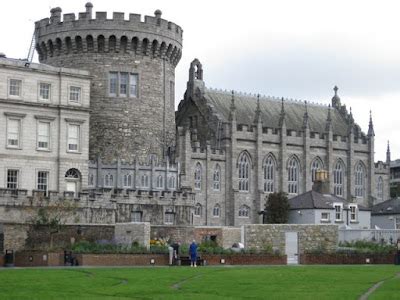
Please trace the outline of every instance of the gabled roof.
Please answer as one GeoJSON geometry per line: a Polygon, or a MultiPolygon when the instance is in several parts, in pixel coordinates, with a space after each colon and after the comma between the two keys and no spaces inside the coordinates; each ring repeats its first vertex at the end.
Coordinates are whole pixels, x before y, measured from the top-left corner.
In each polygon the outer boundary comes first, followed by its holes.
{"type": "MultiPolygon", "coordinates": [[[[353,203],[351,203],[344,199],[336,196],[332,194],[322,194],[315,191],[311,191],[304,193],[293,198],[289,199],[289,203],[292,210],[305,209],[333,209],[333,203],[342,203],[345,207],[353,203]]],[[[365,207],[361,205],[357,205],[359,210],[364,210],[369,211],[370,209],[365,207]]]]}
{"type": "Polygon", "coordinates": [[[373,206],[371,214],[374,215],[385,215],[400,214],[400,198],[394,198],[380,203],[373,206]]]}
{"type": "MultiPolygon", "coordinates": [[[[234,97],[234,101],[236,108],[236,116],[238,124],[253,124],[257,103],[257,96],[235,93],[234,97]]],[[[223,121],[227,122],[229,118],[232,95],[230,93],[206,88],[204,92],[204,97],[215,112],[222,117],[223,121]]],[[[279,121],[282,104],[280,99],[269,97],[260,97],[261,118],[263,123],[263,127],[274,128],[279,128],[279,121]]],[[[303,124],[303,119],[306,107],[304,102],[289,100],[284,100],[285,120],[287,129],[298,130],[302,128],[303,124]]],[[[329,109],[327,106],[309,103],[307,107],[310,128],[311,132],[325,132],[329,109]]],[[[343,136],[347,136],[349,132],[348,122],[337,109],[331,107],[331,114],[333,134],[343,136]]]]}

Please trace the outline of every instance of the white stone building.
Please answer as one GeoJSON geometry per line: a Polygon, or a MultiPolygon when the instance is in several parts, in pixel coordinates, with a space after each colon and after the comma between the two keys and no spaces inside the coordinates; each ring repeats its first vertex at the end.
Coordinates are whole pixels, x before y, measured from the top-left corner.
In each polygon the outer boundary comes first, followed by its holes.
{"type": "Polygon", "coordinates": [[[87,186],[88,160],[89,107],[90,103],[90,77],[87,71],[53,67],[41,64],[30,64],[22,60],[9,59],[2,56],[0,62],[0,188],[6,189],[15,193],[30,194],[38,190],[49,192],[71,191],[75,193],[87,186]]]}

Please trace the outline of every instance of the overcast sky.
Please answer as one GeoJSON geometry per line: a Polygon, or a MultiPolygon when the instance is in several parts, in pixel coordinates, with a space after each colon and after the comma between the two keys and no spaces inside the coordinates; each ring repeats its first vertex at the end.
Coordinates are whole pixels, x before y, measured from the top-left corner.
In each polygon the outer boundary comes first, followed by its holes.
{"type": "MultiPolygon", "coordinates": [[[[176,70],[176,106],[182,98],[188,77],[188,66],[195,57],[202,61],[206,86],[210,87],[298,99],[328,104],[333,95],[332,86],[338,85],[342,104],[352,108],[354,117],[365,133],[368,128],[369,110],[372,110],[376,136],[376,160],[386,160],[386,143],[390,139],[392,159],[400,158],[400,141],[398,134],[400,126],[399,110],[400,90],[400,1],[337,0],[333,1],[294,0],[264,1],[249,0],[245,1],[207,0],[198,1],[160,0],[113,1],[93,0],[94,11],[107,11],[111,17],[113,11],[129,13],[152,15],[156,9],[162,9],[162,17],[179,25],[184,29],[183,56],[176,70]]],[[[48,17],[50,8],[58,6],[62,8],[63,13],[84,12],[85,1],[70,0],[66,1],[46,0],[24,1],[2,1],[0,12],[0,51],[13,58],[26,58],[34,28],[34,21],[48,17]]]]}

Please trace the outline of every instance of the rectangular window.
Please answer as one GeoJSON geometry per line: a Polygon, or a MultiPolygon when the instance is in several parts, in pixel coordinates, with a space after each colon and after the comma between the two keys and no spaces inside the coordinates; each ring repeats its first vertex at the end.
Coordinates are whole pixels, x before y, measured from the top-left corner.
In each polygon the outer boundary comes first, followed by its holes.
{"type": "Polygon", "coordinates": [[[128,73],[120,73],[120,96],[122,96],[126,97],[128,93],[128,73]]]}
{"type": "Polygon", "coordinates": [[[174,222],[174,213],[172,212],[166,212],[165,215],[165,224],[173,224],[174,222]]]}
{"type": "Polygon", "coordinates": [[[132,218],[131,216],[132,222],[135,222],[133,223],[137,222],[135,223],[139,222],[142,222],[142,212],[140,211],[133,211],[132,214],[132,218]]]}
{"type": "Polygon", "coordinates": [[[72,102],[74,102],[79,103],[81,99],[81,89],[80,87],[70,86],[69,100],[72,102]]]}
{"type": "Polygon", "coordinates": [[[330,213],[324,212],[322,212],[321,215],[321,221],[330,221],[330,213]]]}
{"type": "Polygon", "coordinates": [[[9,95],[12,96],[21,97],[22,87],[22,80],[12,79],[10,79],[9,82],[9,95]]]}
{"type": "Polygon", "coordinates": [[[50,100],[50,95],[51,85],[47,83],[40,83],[39,88],[39,99],[42,100],[50,100]]]}
{"type": "Polygon", "coordinates": [[[73,152],[78,152],[79,150],[80,130],[80,125],[70,124],[68,126],[68,145],[67,150],[73,152]]]}
{"type": "Polygon", "coordinates": [[[110,75],[109,80],[110,78],[109,87],[109,94],[112,96],[116,96],[117,94],[118,77],[118,73],[116,72],[110,72],[110,75]]]}
{"type": "Polygon", "coordinates": [[[356,222],[357,220],[357,206],[355,205],[351,205],[349,206],[350,214],[350,221],[352,222],[356,222]]]}
{"type": "Polygon", "coordinates": [[[37,144],[37,148],[41,150],[47,150],[49,149],[50,135],[50,123],[48,122],[38,122],[38,129],[37,144]]]}
{"type": "Polygon", "coordinates": [[[13,148],[18,148],[20,145],[20,138],[21,120],[19,119],[13,119],[9,118],[11,119],[7,119],[7,146],[13,148]]]}
{"type": "Polygon", "coordinates": [[[18,170],[13,169],[9,169],[8,171],[7,169],[7,188],[10,189],[17,189],[18,187],[18,170]]]}
{"type": "Polygon", "coordinates": [[[45,171],[39,171],[37,177],[37,188],[38,190],[47,192],[48,188],[48,185],[49,173],[45,171]]]}
{"type": "Polygon", "coordinates": [[[130,88],[130,97],[137,97],[137,91],[138,75],[136,74],[130,74],[130,83],[129,81],[130,88]]]}
{"type": "Polygon", "coordinates": [[[342,221],[342,206],[340,205],[334,205],[335,211],[335,221],[342,221]]]}

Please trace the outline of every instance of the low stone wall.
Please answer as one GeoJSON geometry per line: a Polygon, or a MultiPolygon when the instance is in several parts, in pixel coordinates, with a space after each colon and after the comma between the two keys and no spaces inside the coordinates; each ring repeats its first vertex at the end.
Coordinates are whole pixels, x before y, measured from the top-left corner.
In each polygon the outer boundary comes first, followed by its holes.
{"type": "Polygon", "coordinates": [[[314,264],[393,264],[395,259],[395,254],[390,254],[386,255],[376,254],[371,255],[365,254],[305,254],[301,254],[300,257],[300,263],[303,264],[313,265],[314,264]]]}
{"type": "Polygon", "coordinates": [[[146,222],[141,223],[116,223],[115,226],[115,236],[114,236],[116,243],[125,245],[130,247],[133,243],[137,243],[148,248],[150,247],[150,223],[146,222]]]}
{"type": "Polygon", "coordinates": [[[205,260],[207,265],[223,265],[220,260],[223,259],[225,265],[286,265],[287,260],[286,256],[276,256],[260,254],[250,254],[220,255],[205,254],[200,257],[205,260]]]}
{"type": "Polygon", "coordinates": [[[14,265],[17,267],[27,267],[50,266],[61,266],[64,264],[64,260],[63,253],[50,253],[38,251],[16,251],[14,257],[14,265]]]}
{"type": "Polygon", "coordinates": [[[86,266],[139,266],[137,265],[146,266],[151,265],[151,259],[154,259],[154,265],[168,265],[168,255],[164,254],[77,254],[76,257],[78,261],[79,265],[86,266]]]}
{"type": "Polygon", "coordinates": [[[338,225],[308,225],[286,224],[270,224],[254,225],[244,225],[244,236],[245,248],[251,248],[262,249],[266,247],[272,247],[274,251],[278,251],[282,254],[285,253],[285,232],[298,232],[298,245],[300,254],[317,250],[329,252],[335,251],[338,244],[338,225]]]}

